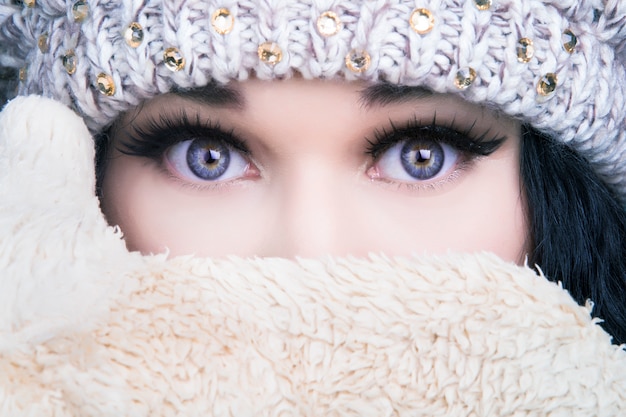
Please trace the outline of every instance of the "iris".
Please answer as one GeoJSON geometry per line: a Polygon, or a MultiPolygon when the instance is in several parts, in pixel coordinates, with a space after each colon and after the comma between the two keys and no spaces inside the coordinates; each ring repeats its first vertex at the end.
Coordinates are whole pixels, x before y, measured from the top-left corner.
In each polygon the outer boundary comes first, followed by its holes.
{"type": "Polygon", "coordinates": [[[194,175],[204,180],[216,180],[224,174],[230,165],[230,151],[224,144],[219,141],[214,141],[207,139],[196,139],[190,144],[186,154],[186,160],[189,168],[194,175]]]}
{"type": "Polygon", "coordinates": [[[444,164],[445,158],[444,150],[440,144],[434,141],[416,139],[407,141],[401,149],[400,156],[403,168],[411,177],[422,180],[427,180],[436,176],[441,170],[444,164]]]}

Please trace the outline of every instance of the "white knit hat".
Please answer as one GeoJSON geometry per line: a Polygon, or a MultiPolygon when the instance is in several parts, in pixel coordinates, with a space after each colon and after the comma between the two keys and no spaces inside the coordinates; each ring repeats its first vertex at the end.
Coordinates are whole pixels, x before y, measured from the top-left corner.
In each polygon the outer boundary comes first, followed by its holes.
{"type": "Polygon", "coordinates": [[[93,131],[101,130],[121,113],[147,98],[170,91],[174,86],[185,88],[232,80],[286,78],[297,72],[305,78],[365,80],[424,86],[441,93],[456,93],[467,100],[493,106],[576,149],[591,162],[599,174],[623,196],[626,196],[626,41],[626,0],[617,0],[146,0],[0,0],[0,65],[20,68],[19,94],[42,94],[66,103],[79,112],[93,131]]]}

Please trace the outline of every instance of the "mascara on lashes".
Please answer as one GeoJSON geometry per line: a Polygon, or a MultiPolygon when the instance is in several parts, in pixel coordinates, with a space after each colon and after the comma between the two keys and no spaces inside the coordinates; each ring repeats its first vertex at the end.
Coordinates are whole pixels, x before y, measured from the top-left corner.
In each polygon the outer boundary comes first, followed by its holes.
{"type": "MultiPolygon", "coordinates": [[[[147,119],[140,124],[136,123],[122,133],[124,138],[119,140],[120,144],[119,151],[127,155],[157,159],[161,157],[168,148],[180,142],[198,138],[210,138],[217,141],[221,141],[246,155],[251,154],[245,142],[237,138],[232,131],[224,131],[219,124],[208,120],[202,120],[197,116],[193,119],[183,111],[179,116],[174,118],[162,114],[157,117],[147,119]]],[[[439,125],[434,118],[430,124],[423,124],[416,119],[411,120],[406,124],[400,126],[390,121],[391,128],[383,128],[374,132],[374,140],[366,139],[368,143],[366,153],[376,160],[387,150],[394,145],[402,141],[418,139],[423,139],[445,143],[460,151],[474,155],[487,156],[494,152],[502,145],[506,138],[502,136],[492,136],[489,128],[480,135],[472,134],[475,123],[471,124],[465,131],[460,131],[451,126],[439,125]]]]}
{"type": "Polygon", "coordinates": [[[375,161],[388,149],[399,142],[422,139],[445,143],[462,152],[482,156],[488,156],[497,150],[504,142],[507,138],[504,136],[492,136],[490,129],[478,135],[469,133],[473,130],[475,123],[471,124],[469,128],[464,131],[458,131],[454,127],[437,124],[435,120],[429,124],[421,124],[416,118],[405,125],[400,126],[390,121],[391,128],[383,129],[375,131],[373,140],[368,140],[368,147],[366,153],[370,155],[375,161]]]}
{"type": "Polygon", "coordinates": [[[172,146],[183,141],[204,138],[221,142],[235,149],[245,155],[250,155],[248,148],[244,142],[236,137],[231,130],[227,131],[222,129],[219,124],[208,120],[201,120],[199,115],[193,120],[183,111],[180,116],[173,118],[167,115],[160,115],[154,118],[148,118],[143,122],[132,125],[129,130],[121,133],[119,151],[127,155],[155,159],[161,158],[165,151],[172,146]]]}

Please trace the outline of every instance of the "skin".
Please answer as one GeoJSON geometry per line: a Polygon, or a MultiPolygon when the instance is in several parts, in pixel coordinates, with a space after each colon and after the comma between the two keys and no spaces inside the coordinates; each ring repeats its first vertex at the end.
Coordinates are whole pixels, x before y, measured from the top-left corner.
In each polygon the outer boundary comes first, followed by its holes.
{"type": "Polygon", "coordinates": [[[173,94],[159,96],[125,116],[114,131],[112,149],[102,187],[102,208],[110,223],[119,225],[125,234],[129,249],[151,254],[168,249],[172,255],[191,254],[206,256],[240,255],[245,256],[315,257],[329,254],[362,256],[372,252],[400,255],[430,253],[490,251],[507,260],[520,263],[526,254],[527,230],[519,171],[520,125],[515,121],[454,97],[441,95],[416,95],[389,103],[379,102],[363,103],[363,83],[292,80],[270,82],[251,80],[233,85],[242,101],[238,106],[224,106],[173,94]],[[247,144],[251,153],[246,170],[240,177],[209,184],[185,179],[167,163],[124,154],[116,148],[125,131],[163,113],[175,117],[183,107],[191,119],[218,121],[221,128],[232,131],[247,144]],[[489,156],[481,156],[468,163],[458,163],[441,179],[421,183],[389,178],[388,171],[364,151],[375,132],[416,119],[430,124],[436,114],[437,124],[454,124],[457,130],[480,134],[487,132],[487,138],[506,137],[505,143],[489,156]]]}

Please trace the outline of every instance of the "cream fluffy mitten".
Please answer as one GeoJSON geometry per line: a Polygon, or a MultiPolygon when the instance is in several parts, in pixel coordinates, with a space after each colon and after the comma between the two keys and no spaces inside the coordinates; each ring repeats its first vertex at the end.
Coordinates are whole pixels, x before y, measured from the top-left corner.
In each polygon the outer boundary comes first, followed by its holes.
{"type": "Polygon", "coordinates": [[[0,115],[0,417],[40,416],[392,416],[620,416],[626,411],[626,351],[611,344],[610,338],[590,315],[590,308],[578,306],[564,290],[527,268],[508,264],[489,254],[406,259],[372,255],[369,259],[333,258],[318,260],[254,259],[201,259],[189,257],[144,256],[126,251],[120,232],[106,224],[94,194],[93,143],[81,119],[60,104],[38,97],[15,98],[0,115]]]}

